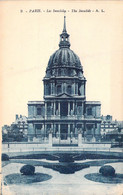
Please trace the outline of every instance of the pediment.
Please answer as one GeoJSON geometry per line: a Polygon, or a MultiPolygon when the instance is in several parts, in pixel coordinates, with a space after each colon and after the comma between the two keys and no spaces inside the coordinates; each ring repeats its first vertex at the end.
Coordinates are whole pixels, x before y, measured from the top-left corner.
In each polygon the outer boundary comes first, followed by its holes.
{"type": "Polygon", "coordinates": [[[62,93],[62,94],[57,95],[57,97],[66,98],[72,97],[72,96],[66,93],[62,93]]]}

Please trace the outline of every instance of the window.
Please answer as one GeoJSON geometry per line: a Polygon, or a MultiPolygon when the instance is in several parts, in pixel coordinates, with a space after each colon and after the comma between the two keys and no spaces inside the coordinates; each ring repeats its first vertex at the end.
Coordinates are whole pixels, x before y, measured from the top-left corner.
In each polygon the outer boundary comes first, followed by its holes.
{"type": "Polygon", "coordinates": [[[51,106],[51,102],[47,102],[47,107],[50,107],[51,106]]]}
{"type": "Polygon", "coordinates": [[[46,84],[46,95],[50,95],[51,93],[51,88],[50,84],[46,84]]]}
{"type": "Polygon", "coordinates": [[[58,132],[58,124],[56,124],[55,129],[55,135],[57,138],[58,132]]]}
{"type": "Polygon", "coordinates": [[[77,128],[80,129],[82,129],[82,124],[77,124],[77,128]]]}
{"type": "Polygon", "coordinates": [[[37,124],[35,125],[36,129],[40,129],[41,131],[42,125],[43,124],[37,124]]]}
{"type": "Polygon", "coordinates": [[[82,106],[82,103],[81,102],[77,102],[77,106],[82,106]]]}
{"type": "Polygon", "coordinates": [[[73,110],[73,102],[70,102],[70,110],[73,110]]]}
{"type": "Polygon", "coordinates": [[[58,110],[58,102],[56,102],[56,110],[58,110]]]}
{"type": "Polygon", "coordinates": [[[87,126],[86,124],[87,130],[91,130],[93,127],[93,125],[91,124],[87,124],[87,126]]]}
{"type": "Polygon", "coordinates": [[[87,115],[92,115],[92,108],[87,108],[87,115]]]}
{"type": "Polygon", "coordinates": [[[87,134],[90,135],[92,134],[93,125],[91,124],[87,124],[86,127],[87,134]]]}
{"type": "Polygon", "coordinates": [[[53,112],[53,108],[51,104],[51,102],[47,102],[47,115],[50,116],[51,116],[53,112]]]}
{"type": "Polygon", "coordinates": [[[73,132],[74,131],[73,126],[73,124],[70,124],[70,132],[73,132]]]}
{"type": "Polygon", "coordinates": [[[47,130],[48,132],[51,128],[51,124],[47,124],[47,130]]]}
{"type": "Polygon", "coordinates": [[[67,93],[70,94],[72,93],[71,86],[69,84],[67,88],[67,93]]]}
{"type": "Polygon", "coordinates": [[[58,76],[61,76],[61,69],[58,69],[58,76]]]}
{"type": "Polygon", "coordinates": [[[37,107],[37,115],[41,115],[41,107],[37,107]]]}
{"type": "Polygon", "coordinates": [[[57,94],[59,94],[63,91],[61,89],[61,85],[58,85],[57,88],[57,94]]]}
{"type": "Polygon", "coordinates": [[[35,133],[36,135],[40,135],[41,134],[42,124],[36,124],[35,127],[35,133]]]}
{"type": "Polygon", "coordinates": [[[82,95],[81,90],[81,83],[78,83],[78,94],[79,96],[82,95]]]}

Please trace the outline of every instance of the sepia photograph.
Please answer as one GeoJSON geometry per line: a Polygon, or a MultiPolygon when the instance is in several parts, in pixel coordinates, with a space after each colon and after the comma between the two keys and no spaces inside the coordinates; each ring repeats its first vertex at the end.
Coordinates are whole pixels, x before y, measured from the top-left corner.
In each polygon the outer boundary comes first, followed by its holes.
{"type": "Polygon", "coordinates": [[[1,119],[0,125],[1,131],[1,178],[0,190],[1,195],[79,195],[123,195],[123,35],[123,1],[39,1],[0,1],[0,38],[1,42],[0,49],[0,71],[1,85],[0,84],[1,119]]]}

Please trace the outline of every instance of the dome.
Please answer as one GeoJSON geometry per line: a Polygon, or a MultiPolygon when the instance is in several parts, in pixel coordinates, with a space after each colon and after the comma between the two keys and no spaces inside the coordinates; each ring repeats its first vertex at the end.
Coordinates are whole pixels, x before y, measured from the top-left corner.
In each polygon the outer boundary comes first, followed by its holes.
{"type": "Polygon", "coordinates": [[[69,35],[66,30],[66,24],[65,15],[64,18],[64,25],[63,30],[61,35],[60,33],[60,38],[59,49],[52,54],[49,60],[48,65],[46,71],[46,78],[53,77],[66,76],[75,77],[77,76],[82,78],[83,76],[83,69],[81,65],[80,59],[79,58],[70,48],[69,35]]]}
{"type": "Polygon", "coordinates": [[[62,68],[63,66],[68,67],[80,69],[82,69],[81,63],[79,58],[72,50],[68,48],[63,47],[59,49],[50,57],[50,59],[49,60],[47,69],[55,68],[59,67],[62,68]]]}

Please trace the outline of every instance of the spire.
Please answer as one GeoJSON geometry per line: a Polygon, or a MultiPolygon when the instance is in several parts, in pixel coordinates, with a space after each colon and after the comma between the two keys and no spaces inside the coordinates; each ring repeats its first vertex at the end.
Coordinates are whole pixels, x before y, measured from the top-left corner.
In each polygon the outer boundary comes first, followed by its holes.
{"type": "Polygon", "coordinates": [[[59,47],[62,48],[69,48],[70,46],[69,39],[69,35],[66,30],[66,16],[64,16],[64,22],[62,34],[60,36],[60,40],[59,47]]]}
{"type": "Polygon", "coordinates": [[[64,24],[63,29],[63,33],[67,32],[66,29],[66,16],[64,16],[64,24]]]}

